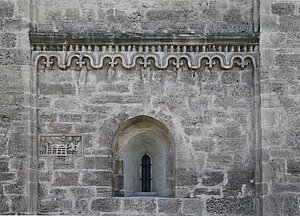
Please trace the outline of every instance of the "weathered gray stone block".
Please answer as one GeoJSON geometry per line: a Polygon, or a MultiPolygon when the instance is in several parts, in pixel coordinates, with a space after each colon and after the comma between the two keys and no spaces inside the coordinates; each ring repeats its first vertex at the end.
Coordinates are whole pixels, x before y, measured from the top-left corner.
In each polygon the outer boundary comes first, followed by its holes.
{"type": "Polygon", "coordinates": [[[234,185],[246,184],[250,184],[254,179],[254,173],[253,169],[249,167],[247,170],[238,170],[228,171],[228,180],[229,184],[234,185]]]}
{"type": "Polygon", "coordinates": [[[70,212],[72,208],[72,202],[68,200],[41,200],[39,206],[39,212],[43,214],[48,213],[54,212],[65,213],[70,212]]]}
{"type": "Polygon", "coordinates": [[[111,168],[111,162],[112,162],[110,157],[85,157],[83,160],[83,168],[86,169],[103,169],[110,170],[111,168]]]}
{"type": "Polygon", "coordinates": [[[203,195],[217,195],[217,196],[221,195],[221,191],[219,190],[214,189],[202,188],[196,188],[194,192],[194,195],[195,197],[203,195]]]}
{"type": "Polygon", "coordinates": [[[8,172],[9,171],[8,164],[8,159],[3,159],[5,158],[1,159],[0,160],[0,170],[1,174],[3,172],[8,172]]]}
{"type": "Polygon", "coordinates": [[[75,203],[75,209],[78,213],[82,213],[87,214],[87,213],[89,210],[89,204],[87,200],[76,200],[75,203]]]}
{"type": "Polygon", "coordinates": [[[98,187],[96,188],[97,196],[98,197],[111,197],[112,195],[112,188],[110,187],[98,187]]]}
{"type": "Polygon", "coordinates": [[[271,10],[273,14],[282,15],[290,15],[294,14],[295,10],[295,4],[291,2],[292,3],[284,3],[286,2],[282,3],[280,2],[278,3],[273,3],[271,6],[271,10]]]}
{"type": "Polygon", "coordinates": [[[109,186],[111,185],[112,177],[112,173],[109,171],[94,171],[92,172],[84,172],[83,175],[82,180],[82,184],[86,186],[109,186]]]}
{"type": "Polygon", "coordinates": [[[9,212],[9,199],[6,197],[2,195],[0,195],[0,212],[4,214],[9,212]]]}
{"type": "Polygon", "coordinates": [[[53,161],[53,168],[56,169],[66,169],[71,170],[69,169],[74,169],[74,160],[71,159],[73,158],[58,158],[54,160],[53,161]]]}
{"type": "Polygon", "coordinates": [[[13,184],[5,185],[4,188],[6,193],[9,194],[22,194],[25,186],[23,185],[25,184],[19,183],[15,183],[17,184],[13,184]]]}
{"type": "Polygon", "coordinates": [[[104,212],[114,212],[119,211],[120,207],[120,199],[110,199],[104,198],[106,199],[98,199],[92,200],[91,206],[91,210],[93,211],[104,212]]]}
{"type": "Polygon", "coordinates": [[[187,214],[202,215],[204,206],[203,205],[203,201],[201,199],[197,199],[193,198],[195,199],[183,199],[182,204],[183,205],[182,210],[183,214],[187,214]]]}
{"type": "Polygon", "coordinates": [[[7,181],[14,180],[16,177],[15,173],[1,173],[0,177],[0,181],[7,181]]]}
{"type": "Polygon", "coordinates": [[[176,185],[178,186],[182,186],[195,185],[196,183],[196,174],[194,170],[192,170],[184,168],[178,168],[176,171],[176,185]]]}
{"type": "Polygon", "coordinates": [[[59,117],[59,121],[62,122],[81,122],[82,120],[82,115],[78,114],[60,114],[59,117]]]}
{"type": "Polygon", "coordinates": [[[169,214],[176,214],[180,213],[181,201],[178,199],[159,199],[158,202],[158,208],[159,212],[169,214]]]}
{"type": "Polygon", "coordinates": [[[74,86],[71,84],[56,84],[40,83],[39,86],[39,90],[40,94],[47,95],[74,95],[75,93],[75,86],[74,86]]]}
{"type": "Polygon", "coordinates": [[[292,195],[284,197],[283,202],[283,215],[296,216],[300,214],[299,199],[297,196],[290,196],[292,195]]]}
{"type": "MultiPolygon", "coordinates": [[[[16,46],[16,42],[17,38],[15,34],[9,33],[3,33],[5,34],[0,34],[0,47],[7,48],[12,48],[16,46]]],[[[0,12],[1,14],[1,10],[0,12]]]]}
{"type": "Polygon", "coordinates": [[[139,213],[143,212],[143,199],[125,199],[124,202],[124,211],[130,213],[139,213]]]}
{"type": "Polygon", "coordinates": [[[76,186],[78,185],[78,181],[79,175],[77,172],[55,172],[54,175],[54,180],[53,185],[56,186],[76,186]]]}
{"type": "Polygon", "coordinates": [[[8,18],[13,16],[14,12],[14,6],[13,2],[5,1],[1,1],[0,4],[0,17],[6,17],[8,18]]]}
{"type": "Polygon", "coordinates": [[[300,175],[300,161],[293,160],[289,160],[287,163],[287,172],[291,174],[298,175],[300,175]]]}
{"type": "Polygon", "coordinates": [[[95,195],[95,193],[93,189],[88,187],[73,187],[75,188],[71,188],[70,190],[73,196],[78,199],[89,198],[94,197],[95,195]]]}
{"type": "Polygon", "coordinates": [[[254,207],[254,203],[253,198],[249,197],[251,198],[240,198],[236,199],[232,198],[227,198],[217,199],[213,198],[206,201],[206,208],[207,212],[211,213],[222,214],[238,214],[249,215],[253,215],[254,207]]]}
{"type": "Polygon", "coordinates": [[[223,182],[224,174],[221,172],[206,172],[203,174],[202,181],[202,185],[207,186],[212,186],[217,185],[223,182]]]}

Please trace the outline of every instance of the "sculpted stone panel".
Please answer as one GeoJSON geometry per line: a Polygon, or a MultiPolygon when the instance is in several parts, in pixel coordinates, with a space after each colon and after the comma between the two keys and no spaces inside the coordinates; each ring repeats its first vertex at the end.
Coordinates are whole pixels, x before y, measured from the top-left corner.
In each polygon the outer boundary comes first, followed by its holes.
{"type": "Polygon", "coordinates": [[[82,136],[80,135],[66,135],[68,136],[60,135],[41,135],[40,138],[39,155],[42,156],[63,156],[74,155],[78,155],[82,154],[83,148],[82,140],[82,136]]]}

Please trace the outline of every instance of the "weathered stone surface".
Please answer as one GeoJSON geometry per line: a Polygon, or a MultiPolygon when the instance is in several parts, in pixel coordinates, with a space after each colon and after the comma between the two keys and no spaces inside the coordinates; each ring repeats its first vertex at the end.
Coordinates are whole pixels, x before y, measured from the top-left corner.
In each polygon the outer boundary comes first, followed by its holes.
{"type": "Polygon", "coordinates": [[[71,84],[53,84],[41,83],[39,87],[40,90],[40,94],[45,95],[71,95],[75,94],[75,87],[71,84]]]}
{"type": "Polygon", "coordinates": [[[96,200],[92,200],[91,206],[91,210],[93,211],[102,212],[115,212],[119,210],[120,208],[120,200],[118,199],[94,199],[96,200]]]}
{"type": "Polygon", "coordinates": [[[70,190],[73,196],[77,198],[77,199],[90,198],[95,196],[95,194],[93,190],[93,189],[86,187],[74,187],[76,188],[71,188],[71,190],[70,190]]]}
{"type": "Polygon", "coordinates": [[[52,201],[44,200],[46,201],[41,201],[39,205],[39,212],[43,214],[52,213],[52,212],[61,213],[70,211],[72,208],[72,202],[67,200],[50,200],[52,201]]]}
{"type": "Polygon", "coordinates": [[[300,161],[288,161],[287,166],[287,172],[291,174],[298,175],[300,175],[300,161]]]}
{"type": "Polygon", "coordinates": [[[159,199],[158,202],[158,208],[159,212],[169,214],[178,214],[180,211],[181,201],[177,199],[159,199]]]}
{"type": "Polygon", "coordinates": [[[181,186],[194,185],[196,184],[196,176],[195,171],[183,168],[179,168],[176,173],[177,177],[176,176],[177,182],[177,186],[181,186]]]}
{"type": "Polygon", "coordinates": [[[9,33],[3,33],[5,34],[0,34],[0,47],[8,48],[12,48],[16,46],[16,42],[17,38],[15,34],[9,33]]]}
{"type": "Polygon", "coordinates": [[[54,175],[54,180],[53,185],[56,186],[74,186],[78,185],[78,180],[79,176],[77,172],[55,172],[54,175]]]}
{"type": "Polygon", "coordinates": [[[9,171],[8,164],[8,160],[2,159],[0,159],[0,170],[1,174],[3,172],[8,172],[9,171]]]}
{"type": "Polygon", "coordinates": [[[219,184],[223,182],[224,174],[221,172],[206,172],[203,174],[202,181],[202,185],[207,186],[213,186],[219,184]]]}
{"type": "Polygon", "coordinates": [[[275,3],[271,5],[271,10],[273,14],[282,15],[292,15],[295,11],[295,4],[293,3],[275,3]]]}
{"type": "Polygon", "coordinates": [[[1,1],[0,6],[1,10],[0,8],[0,17],[6,17],[8,18],[13,16],[14,12],[14,6],[13,2],[5,1],[1,1]]]}
{"type": "Polygon", "coordinates": [[[253,198],[240,198],[236,199],[232,198],[226,199],[217,199],[213,198],[206,201],[206,205],[207,211],[210,213],[223,214],[238,214],[249,215],[253,215],[254,207],[254,203],[253,198]]]}
{"type": "Polygon", "coordinates": [[[82,180],[82,184],[88,186],[109,186],[111,185],[112,175],[110,171],[94,171],[90,172],[84,172],[83,175],[82,180]]]}
{"type": "Polygon", "coordinates": [[[203,201],[200,199],[184,199],[182,203],[183,206],[182,211],[185,214],[191,214],[198,215],[202,215],[204,206],[203,205],[203,201]]]}
{"type": "Polygon", "coordinates": [[[104,169],[109,170],[111,167],[111,158],[109,157],[85,157],[83,161],[83,168],[86,169],[104,169]]]}

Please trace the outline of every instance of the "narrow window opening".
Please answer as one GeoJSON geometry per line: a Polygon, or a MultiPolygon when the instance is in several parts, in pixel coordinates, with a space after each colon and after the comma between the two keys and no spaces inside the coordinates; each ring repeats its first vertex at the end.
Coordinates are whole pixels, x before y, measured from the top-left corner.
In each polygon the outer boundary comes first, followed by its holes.
{"type": "Polygon", "coordinates": [[[144,155],[142,158],[141,163],[141,191],[144,192],[150,192],[151,190],[151,179],[152,181],[151,172],[151,168],[152,164],[151,163],[151,159],[148,155],[144,155]]]}

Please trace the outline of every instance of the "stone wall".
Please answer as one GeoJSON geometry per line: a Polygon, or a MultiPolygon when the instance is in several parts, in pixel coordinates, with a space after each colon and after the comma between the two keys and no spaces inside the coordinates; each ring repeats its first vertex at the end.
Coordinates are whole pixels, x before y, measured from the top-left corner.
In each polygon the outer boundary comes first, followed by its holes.
{"type": "Polygon", "coordinates": [[[199,69],[193,70],[189,69],[187,62],[183,60],[182,66],[174,66],[171,59],[168,67],[163,70],[158,69],[152,64],[146,67],[138,64],[132,69],[124,69],[120,61],[116,64],[104,60],[103,69],[95,69],[86,58],[83,65],[76,57],[67,69],[62,70],[54,57],[52,63],[47,67],[47,61],[41,57],[37,69],[38,91],[38,131],[41,136],[66,136],[71,133],[83,136],[84,154],[60,158],[49,155],[39,155],[39,213],[44,214],[60,213],[75,214],[82,212],[90,214],[113,212],[121,215],[129,212],[179,214],[203,215],[220,214],[252,215],[254,211],[255,188],[254,181],[255,158],[254,153],[254,77],[256,72],[251,62],[245,63],[245,69],[237,64],[230,69],[225,69],[217,59],[211,67],[203,65],[199,69]],[[112,198],[112,141],[117,130],[126,120],[141,115],[149,116],[158,120],[169,129],[175,141],[176,156],[175,198],[170,199],[112,198]]]}
{"type": "Polygon", "coordinates": [[[212,0],[187,0],[183,1],[175,0],[163,0],[159,1],[153,0],[144,1],[138,0],[88,0],[52,0],[42,1],[36,0],[36,31],[73,32],[79,33],[88,32],[119,32],[148,33],[174,33],[178,34],[191,33],[207,34],[212,33],[238,33],[253,32],[253,0],[224,0],[220,1],[212,0]]]}
{"type": "Polygon", "coordinates": [[[30,143],[30,136],[31,132],[30,121],[30,99],[31,95],[30,82],[30,50],[28,34],[29,26],[29,1],[19,0],[17,1],[11,0],[7,1],[0,1],[0,27],[1,31],[0,36],[0,127],[0,210],[1,214],[27,213],[29,201],[29,175],[30,143]]]}
{"type": "Polygon", "coordinates": [[[261,81],[262,122],[263,170],[264,215],[299,215],[300,168],[299,164],[300,158],[300,154],[299,149],[300,145],[299,138],[300,119],[299,115],[300,111],[299,105],[300,85],[299,79],[300,61],[300,52],[299,29],[300,20],[299,1],[270,1],[262,1],[261,8],[261,81]]]}

